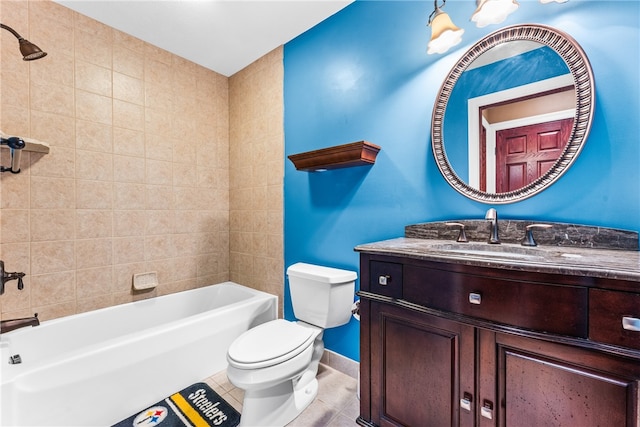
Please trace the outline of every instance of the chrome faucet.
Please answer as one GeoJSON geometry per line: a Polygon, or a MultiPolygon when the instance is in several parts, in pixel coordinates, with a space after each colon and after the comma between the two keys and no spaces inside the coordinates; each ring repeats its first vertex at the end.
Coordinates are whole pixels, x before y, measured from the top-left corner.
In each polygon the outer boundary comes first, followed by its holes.
{"type": "Polygon", "coordinates": [[[21,328],[29,326],[38,326],[40,323],[36,312],[33,317],[22,318],[18,319],[13,319],[0,321],[0,333],[4,333],[12,331],[21,328]]]}
{"type": "Polygon", "coordinates": [[[500,244],[499,233],[498,219],[498,215],[496,209],[492,208],[487,210],[485,217],[486,220],[491,221],[490,237],[488,241],[489,244],[500,244]]]}

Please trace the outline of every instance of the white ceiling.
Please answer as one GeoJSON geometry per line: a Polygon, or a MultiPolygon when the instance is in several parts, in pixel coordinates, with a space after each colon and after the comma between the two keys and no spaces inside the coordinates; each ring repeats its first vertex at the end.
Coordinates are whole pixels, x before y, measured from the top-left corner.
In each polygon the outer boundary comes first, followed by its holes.
{"type": "Polygon", "coordinates": [[[56,2],[94,19],[226,76],[230,76],[277,47],[291,40],[348,5],[355,0],[132,0],[55,0],[56,2]]]}

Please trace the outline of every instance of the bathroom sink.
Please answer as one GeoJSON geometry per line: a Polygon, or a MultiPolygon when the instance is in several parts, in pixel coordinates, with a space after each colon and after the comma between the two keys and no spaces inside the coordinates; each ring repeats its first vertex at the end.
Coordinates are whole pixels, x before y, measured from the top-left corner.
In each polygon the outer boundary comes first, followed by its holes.
{"type": "Polygon", "coordinates": [[[531,259],[538,259],[544,257],[544,252],[534,248],[506,244],[494,245],[486,243],[459,243],[439,243],[430,245],[430,248],[435,251],[447,253],[452,253],[471,256],[482,256],[498,258],[520,259],[524,260],[531,259]]]}

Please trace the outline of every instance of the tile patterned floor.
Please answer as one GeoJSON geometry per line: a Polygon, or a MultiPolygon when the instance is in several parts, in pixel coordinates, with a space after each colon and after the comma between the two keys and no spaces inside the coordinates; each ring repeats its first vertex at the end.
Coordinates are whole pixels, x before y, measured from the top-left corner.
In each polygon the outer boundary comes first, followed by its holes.
{"type": "MultiPolygon", "coordinates": [[[[307,409],[286,427],[334,427],[357,426],[355,421],[359,414],[359,401],[356,396],[357,380],[325,365],[321,364],[318,373],[319,387],[318,396],[307,409]]],[[[207,383],[229,403],[240,412],[242,412],[243,391],[233,386],[227,379],[226,372],[222,371],[206,379],[207,383]]]]}

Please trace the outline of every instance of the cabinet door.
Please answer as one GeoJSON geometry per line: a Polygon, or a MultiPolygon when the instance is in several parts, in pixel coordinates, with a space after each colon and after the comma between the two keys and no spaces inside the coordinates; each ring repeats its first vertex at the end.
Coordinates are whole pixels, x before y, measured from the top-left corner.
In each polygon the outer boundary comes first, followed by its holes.
{"type": "Polygon", "coordinates": [[[380,426],[413,426],[417,427],[474,426],[474,331],[472,327],[426,314],[381,303],[371,302],[371,354],[371,421],[380,426]],[[469,409],[461,409],[461,397],[469,400],[469,409]]]}
{"type": "Polygon", "coordinates": [[[497,347],[498,387],[501,405],[498,425],[511,427],[550,426],[618,426],[625,427],[638,426],[638,398],[640,367],[637,361],[616,357],[593,351],[506,335],[496,334],[497,347]]]}

